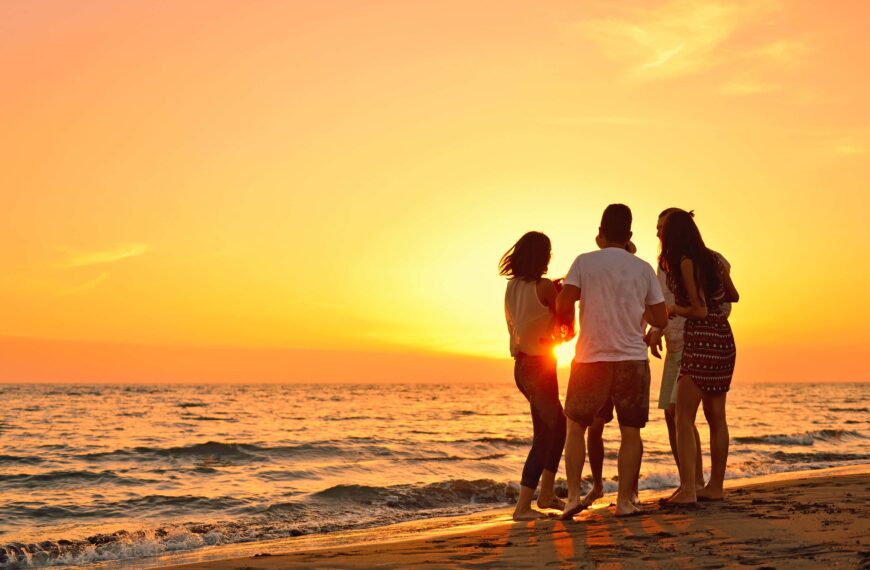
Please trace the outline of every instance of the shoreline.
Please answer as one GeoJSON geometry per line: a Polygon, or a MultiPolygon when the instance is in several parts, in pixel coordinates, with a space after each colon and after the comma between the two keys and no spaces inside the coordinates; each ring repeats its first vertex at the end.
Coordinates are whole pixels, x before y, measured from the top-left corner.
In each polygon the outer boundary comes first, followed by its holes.
{"type": "MultiPolygon", "coordinates": [[[[181,570],[272,570],[299,567],[403,567],[414,564],[441,566],[486,565],[509,567],[535,566],[542,548],[551,555],[549,562],[573,566],[586,563],[618,562],[625,567],[652,565],[659,547],[643,544],[647,540],[660,545],[670,542],[669,553],[691,556],[685,563],[711,565],[722,563],[714,554],[698,554],[697,543],[716,529],[716,540],[738,550],[743,533],[760,561],[775,544],[797,543],[771,567],[780,567],[783,560],[806,560],[809,566],[818,565],[825,555],[848,567],[870,563],[870,463],[804,471],[787,472],[726,481],[727,500],[717,503],[705,503],[697,510],[664,511],[656,502],[670,491],[641,491],[644,515],[617,520],[609,507],[615,494],[607,494],[571,523],[548,519],[531,523],[514,523],[510,518],[511,506],[459,516],[415,520],[398,524],[323,535],[314,535],[214,547],[144,559],[98,563],[98,567],[131,569],[165,567],[181,570]],[[806,536],[787,532],[791,518],[780,515],[772,505],[800,515],[806,528],[806,536]],[[819,532],[826,532],[828,541],[814,540],[819,532]],[[683,531],[676,533],[664,529],[669,526],[683,531]],[[836,538],[831,533],[831,529],[840,529],[836,538]],[[857,531],[857,538],[847,536],[857,531]]],[[[742,556],[752,561],[753,552],[742,556]]]]}

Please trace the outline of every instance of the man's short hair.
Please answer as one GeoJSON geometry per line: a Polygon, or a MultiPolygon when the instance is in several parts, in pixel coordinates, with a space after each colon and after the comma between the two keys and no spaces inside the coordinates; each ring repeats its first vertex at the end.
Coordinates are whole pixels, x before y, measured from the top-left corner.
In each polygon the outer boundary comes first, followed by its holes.
{"type": "Polygon", "coordinates": [[[632,217],[631,210],[626,205],[620,204],[611,204],[605,210],[603,214],[600,226],[600,230],[604,238],[611,242],[620,243],[629,241],[631,234],[631,229],[632,217]]]}

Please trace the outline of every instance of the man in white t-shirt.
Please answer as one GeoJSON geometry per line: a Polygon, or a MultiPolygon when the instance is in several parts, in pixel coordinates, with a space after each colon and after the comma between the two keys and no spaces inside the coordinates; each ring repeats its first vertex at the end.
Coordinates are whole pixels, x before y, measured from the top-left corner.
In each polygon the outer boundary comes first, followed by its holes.
{"type": "Polygon", "coordinates": [[[649,413],[650,372],[644,335],[645,321],[653,326],[664,327],[667,323],[667,312],[662,291],[652,266],[625,250],[631,238],[631,210],[623,204],[612,204],[605,209],[597,238],[600,250],[578,256],[570,268],[557,301],[557,313],[562,323],[573,326],[575,302],[580,301],[580,329],[565,402],[568,430],[565,451],[565,460],[569,495],[562,518],[569,519],[585,507],[580,494],[582,471],[585,461],[585,432],[603,405],[613,402],[622,435],[618,463],[619,487],[616,508],[616,516],[627,516],[640,511],[631,501],[634,479],[639,469],[642,452],[640,429],[646,425],[649,413]]]}

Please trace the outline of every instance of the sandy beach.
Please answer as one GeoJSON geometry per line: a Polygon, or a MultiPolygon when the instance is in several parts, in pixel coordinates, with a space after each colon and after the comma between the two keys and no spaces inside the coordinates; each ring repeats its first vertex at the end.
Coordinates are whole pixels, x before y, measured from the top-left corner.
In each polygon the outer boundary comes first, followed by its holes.
{"type": "Polygon", "coordinates": [[[275,570],[282,568],[405,568],[419,565],[436,568],[517,567],[686,568],[717,568],[743,566],[758,568],[870,568],[870,464],[798,473],[785,473],[762,478],[729,481],[726,501],[691,508],[665,509],[657,502],[663,493],[642,494],[644,515],[623,520],[613,517],[609,494],[570,522],[547,520],[525,523],[512,523],[508,509],[452,519],[452,525],[431,524],[414,536],[408,525],[397,526],[393,542],[389,529],[376,535],[357,534],[356,543],[288,552],[263,544],[261,551],[247,557],[194,563],[175,567],[186,570],[275,570]]]}

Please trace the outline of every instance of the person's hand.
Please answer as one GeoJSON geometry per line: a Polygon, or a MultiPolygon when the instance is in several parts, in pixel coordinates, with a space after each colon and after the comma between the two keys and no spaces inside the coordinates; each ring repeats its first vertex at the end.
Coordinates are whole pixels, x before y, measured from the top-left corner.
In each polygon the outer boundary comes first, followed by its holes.
{"type": "Polygon", "coordinates": [[[650,349],[652,355],[660,360],[661,356],[660,352],[662,348],[662,331],[658,329],[652,328],[645,334],[644,340],[650,349]]]}
{"type": "Polygon", "coordinates": [[[567,342],[575,337],[576,333],[574,326],[564,325],[559,326],[559,337],[561,340],[561,342],[567,342]]]}
{"type": "Polygon", "coordinates": [[[669,316],[669,318],[675,316],[676,316],[676,304],[667,304],[666,307],[667,312],[669,316]]]}

